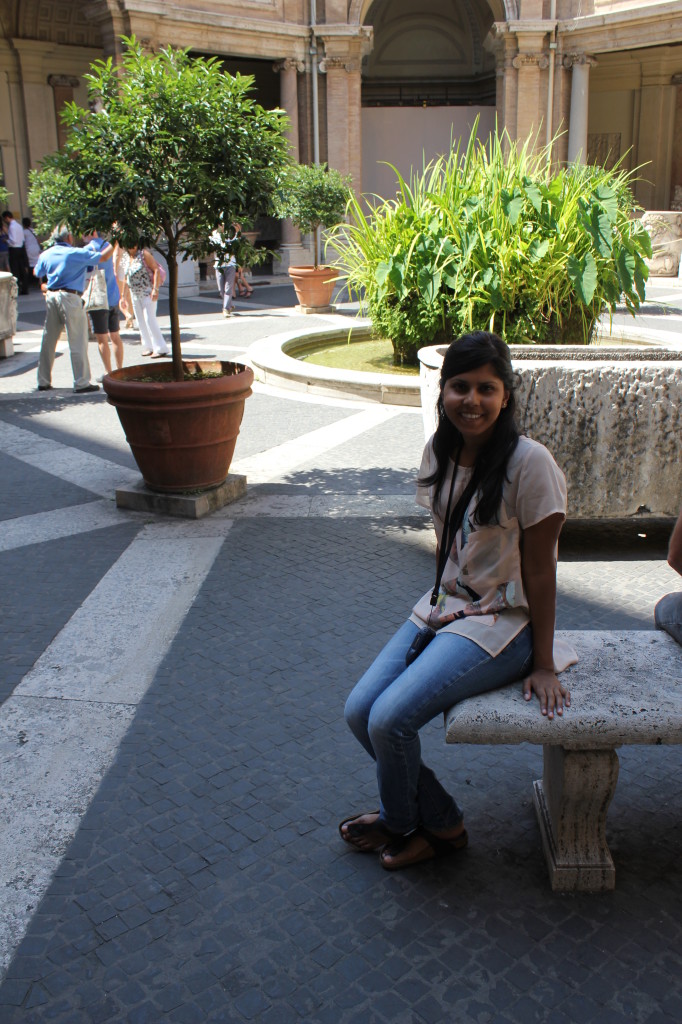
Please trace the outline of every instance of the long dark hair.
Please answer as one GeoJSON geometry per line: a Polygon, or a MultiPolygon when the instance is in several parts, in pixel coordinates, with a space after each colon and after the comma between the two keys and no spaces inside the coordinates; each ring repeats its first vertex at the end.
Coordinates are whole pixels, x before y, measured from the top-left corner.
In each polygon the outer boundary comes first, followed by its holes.
{"type": "Polygon", "coordinates": [[[488,524],[495,520],[501,503],[508,462],[518,443],[519,434],[515,419],[517,376],[512,367],[508,345],[500,338],[491,332],[475,331],[462,336],[450,344],[444,356],[440,378],[440,389],[437,404],[438,423],[433,439],[433,448],[437,465],[433,473],[419,480],[420,484],[428,486],[435,484],[437,498],[448,470],[449,459],[460,452],[463,444],[462,435],[446,416],[443,401],[443,391],[446,380],[490,363],[495,373],[510,394],[506,407],[502,408],[489,441],[479,453],[472,473],[472,487],[481,493],[475,512],[475,520],[479,525],[488,524]]]}

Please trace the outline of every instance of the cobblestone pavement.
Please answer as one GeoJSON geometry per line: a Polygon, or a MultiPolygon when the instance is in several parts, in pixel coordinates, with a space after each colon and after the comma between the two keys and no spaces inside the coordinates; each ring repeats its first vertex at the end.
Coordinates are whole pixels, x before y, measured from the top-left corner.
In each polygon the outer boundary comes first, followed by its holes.
{"type": "MultiPolygon", "coordinates": [[[[190,523],[116,510],[113,487],[137,475],[115,416],[102,395],[73,396],[67,352],[56,361],[54,393],[34,391],[40,300],[22,300],[16,359],[0,365],[0,568],[3,578],[0,698],[0,1016],[1,1024],[204,1024],[320,1024],[567,1023],[679,1024],[682,1019],[682,840],[679,748],[625,748],[607,836],[617,867],[617,890],[607,895],[551,893],[531,800],[531,782],[541,774],[541,751],[531,746],[445,748],[440,722],[424,730],[425,758],[456,792],[466,814],[471,846],[459,861],[391,875],[338,840],[336,823],[351,811],[376,806],[372,768],[342,722],[347,690],[432,579],[434,551],[428,519],[411,501],[423,439],[420,411],[308,398],[258,387],[247,408],[233,467],[250,478],[246,498],[203,521],[190,523]]],[[[558,626],[573,629],[649,629],[657,597],[679,585],[665,561],[669,522],[567,525],[560,549],[558,626]]],[[[281,304],[269,309],[266,288],[227,325],[214,295],[182,301],[184,351],[240,356],[264,333],[314,325],[281,304]]],[[[137,362],[134,335],[126,335],[126,363],[137,362]]]]}

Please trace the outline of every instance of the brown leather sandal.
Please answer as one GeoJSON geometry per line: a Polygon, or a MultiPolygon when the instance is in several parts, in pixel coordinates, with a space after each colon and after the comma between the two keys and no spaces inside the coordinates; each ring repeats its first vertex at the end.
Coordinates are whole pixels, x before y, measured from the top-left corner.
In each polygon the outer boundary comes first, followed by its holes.
{"type": "Polygon", "coordinates": [[[398,838],[395,833],[390,832],[383,823],[378,820],[379,810],[354,815],[343,820],[338,827],[341,838],[359,852],[378,852],[389,842],[398,838]],[[360,821],[359,819],[373,814],[377,814],[377,820],[370,823],[360,821]]]}
{"type": "Polygon", "coordinates": [[[380,853],[380,862],[387,871],[394,871],[413,866],[430,860],[448,858],[465,849],[468,844],[468,836],[465,829],[459,835],[451,839],[438,836],[421,826],[415,831],[405,836],[400,836],[392,842],[386,844],[380,853]],[[423,841],[411,855],[409,852],[409,847],[417,838],[423,841]],[[398,863],[390,863],[394,858],[398,863]],[[406,855],[401,859],[401,853],[406,855]]]}

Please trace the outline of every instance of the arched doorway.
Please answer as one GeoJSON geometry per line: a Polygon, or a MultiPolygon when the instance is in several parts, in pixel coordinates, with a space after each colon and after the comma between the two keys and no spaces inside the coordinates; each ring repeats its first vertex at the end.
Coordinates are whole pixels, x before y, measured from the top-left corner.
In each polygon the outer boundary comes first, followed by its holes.
{"type": "Polygon", "coordinates": [[[374,35],[373,51],[362,60],[362,191],[389,197],[395,190],[395,175],[382,161],[392,164],[407,178],[413,170],[421,170],[424,163],[449,150],[452,142],[468,136],[476,115],[480,117],[480,133],[485,136],[494,125],[496,92],[495,57],[485,44],[494,19],[493,11],[486,0],[425,0],[417,6],[410,0],[374,0],[364,14],[364,24],[372,26],[374,35]]]}

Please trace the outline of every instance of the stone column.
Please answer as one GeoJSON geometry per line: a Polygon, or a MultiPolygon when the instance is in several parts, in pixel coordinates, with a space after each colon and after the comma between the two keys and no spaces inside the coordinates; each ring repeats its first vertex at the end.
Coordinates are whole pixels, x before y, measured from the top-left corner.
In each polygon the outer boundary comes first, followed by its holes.
{"type": "Polygon", "coordinates": [[[585,54],[566,54],[564,58],[564,67],[572,69],[571,95],[567,158],[569,162],[578,162],[583,164],[587,163],[588,147],[588,113],[589,91],[589,74],[590,66],[597,63],[594,58],[585,54]]]}
{"type": "MultiPolygon", "coordinates": [[[[289,120],[289,127],[287,133],[291,156],[294,161],[299,162],[299,119],[298,96],[298,74],[305,70],[305,64],[292,58],[286,58],[274,65],[274,70],[280,74],[280,105],[285,111],[289,120]]],[[[312,254],[302,247],[300,232],[288,218],[282,221],[282,243],[280,251],[281,261],[275,261],[275,273],[286,273],[291,265],[306,265],[312,262],[312,254]]]]}

